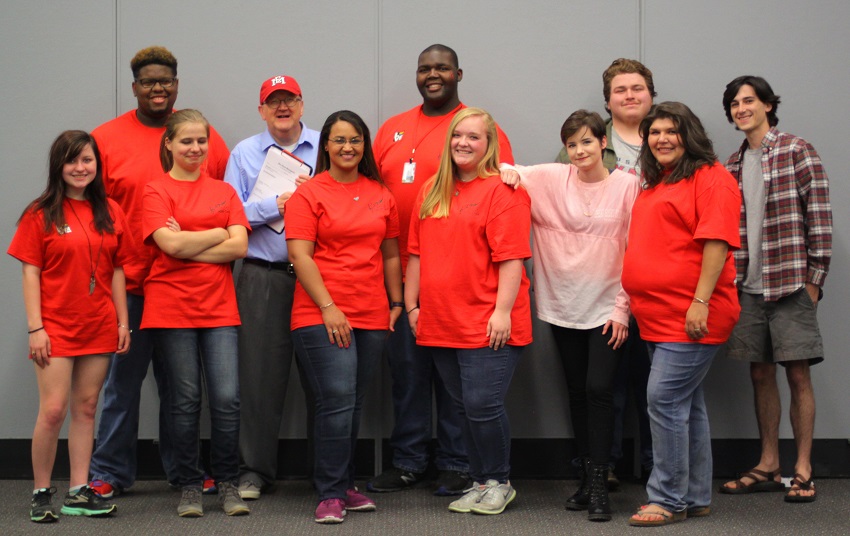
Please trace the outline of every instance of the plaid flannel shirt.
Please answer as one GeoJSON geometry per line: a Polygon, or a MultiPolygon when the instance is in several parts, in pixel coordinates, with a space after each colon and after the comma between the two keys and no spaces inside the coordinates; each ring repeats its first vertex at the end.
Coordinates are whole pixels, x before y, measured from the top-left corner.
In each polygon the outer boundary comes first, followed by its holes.
{"type": "MultiPolygon", "coordinates": [[[[762,241],[764,300],[775,301],[798,290],[808,282],[821,287],[827,275],[831,258],[832,216],[829,198],[828,178],[816,150],[803,139],[771,128],[762,141],[762,171],[765,183],[766,201],[762,241]]],[[[742,203],[740,224],[741,246],[734,254],[739,286],[745,277],[749,261],[747,238],[745,203],[742,203]]],[[[725,167],[737,180],[743,196],[742,172],[743,156],[749,143],[745,140],[741,148],[727,159],[725,167]]]]}

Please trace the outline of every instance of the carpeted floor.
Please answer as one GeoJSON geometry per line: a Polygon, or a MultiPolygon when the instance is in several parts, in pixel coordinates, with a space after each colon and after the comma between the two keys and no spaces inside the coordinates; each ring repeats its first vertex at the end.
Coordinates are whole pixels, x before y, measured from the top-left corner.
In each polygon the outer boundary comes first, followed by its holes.
{"type": "MultiPolygon", "coordinates": [[[[229,518],[220,510],[215,496],[204,497],[205,516],[197,519],[181,519],[174,513],[180,494],[159,481],[139,482],[130,492],[116,499],[118,513],[110,518],[92,519],[61,516],[59,522],[47,525],[31,523],[28,516],[31,481],[0,481],[0,491],[6,499],[0,503],[0,532],[3,536],[23,534],[90,535],[178,535],[182,536],[245,535],[397,535],[404,536],[427,535],[553,535],[576,534],[603,535],[656,533],[663,534],[723,535],[850,535],[850,480],[833,479],[817,481],[818,500],[811,504],[786,504],[779,493],[764,493],[742,496],[714,495],[711,515],[656,529],[627,527],[628,516],[646,499],[643,487],[635,483],[623,483],[621,491],[610,494],[615,512],[612,522],[590,523],[583,512],[568,512],[563,509],[563,501],[574,489],[576,481],[519,480],[514,482],[518,496],[502,515],[494,516],[450,513],[446,508],[451,499],[432,496],[427,488],[384,494],[370,494],[379,506],[374,513],[350,513],[341,525],[330,526],[314,524],[312,514],[317,501],[309,482],[302,480],[280,481],[275,491],[250,504],[252,511],[249,516],[229,518]]],[[[59,481],[55,502],[59,502],[67,489],[67,482],[59,481]]]]}

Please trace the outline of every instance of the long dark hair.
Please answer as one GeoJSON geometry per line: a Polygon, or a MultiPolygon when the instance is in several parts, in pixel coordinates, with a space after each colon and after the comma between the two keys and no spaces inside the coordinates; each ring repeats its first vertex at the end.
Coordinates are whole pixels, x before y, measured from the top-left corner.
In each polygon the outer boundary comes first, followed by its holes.
{"type": "Polygon", "coordinates": [[[371,138],[368,127],[359,115],[349,110],[342,110],[333,113],[327,118],[320,133],[319,146],[315,175],[328,170],[330,166],[330,159],[326,146],[328,142],[331,128],[337,121],[343,121],[352,125],[364,141],[363,154],[358,166],[358,172],[366,177],[383,185],[377,165],[374,158],[371,142],[371,138]]]}
{"type": "Polygon", "coordinates": [[[70,130],[61,133],[54,141],[49,152],[48,181],[44,192],[25,209],[21,217],[30,211],[42,210],[46,234],[54,228],[63,229],[66,224],[63,207],[65,197],[66,185],[63,176],[64,165],[76,159],[87,145],[91,147],[95,156],[97,166],[94,180],[84,189],[84,197],[91,205],[95,230],[100,234],[107,233],[114,233],[114,220],[108,209],[105,190],[102,178],[102,162],[95,139],[85,131],[77,130],[70,130]]]}
{"type": "Polygon", "coordinates": [[[639,129],[643,140],[643,144],[638,157],[643,178],[648,187],[653,187],[661,182],[672,184],[684,179],[688,179],[692,177],[697,169],[705,165],[711,165],[717,161],[712,142],[708,137],[700,120],[687,106],[680,102],[669,102],[658,103],[641,122],[639,129]],[[685,152],[670,173],[666,174],[652,153],[648,143],[650,126],[658,119],[670,119],[674,124],[676,128],[685,152]]]}

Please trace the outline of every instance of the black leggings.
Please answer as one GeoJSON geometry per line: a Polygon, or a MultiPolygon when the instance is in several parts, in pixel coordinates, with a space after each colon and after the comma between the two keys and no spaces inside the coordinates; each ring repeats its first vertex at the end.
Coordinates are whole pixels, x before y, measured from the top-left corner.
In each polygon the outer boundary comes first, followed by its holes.
{"type": "Polygon", "coordinates": [[[611,328],[606,334],[602,335],[603,326],[592,329],[574,329],[551,325],[552,330],[565,372],[568,390],[571,417],[579,457],[589,457],[594,464],[607,464],[609,461],[613,437],[613,385],[618,366],[624,350],[623,346],[614,351],[608,343],[611,337],[611,328]]]}

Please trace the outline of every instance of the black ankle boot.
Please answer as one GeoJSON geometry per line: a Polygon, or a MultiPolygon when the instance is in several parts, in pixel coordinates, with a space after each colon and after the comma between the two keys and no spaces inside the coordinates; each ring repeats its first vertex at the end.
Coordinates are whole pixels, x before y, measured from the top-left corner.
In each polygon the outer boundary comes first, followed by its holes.
{"type": "Polygon", "coordinates": [[[588,486],[588,475],[590,463],[589,459],[582,459],[578,468],[579,486],[577,490],[572,496],[568,498],[565,504],[565,509],[577,511],[586,510],[590,501],[588,486]]]}
{"type": "Polygon", "coordinates": [[[611,520],[611,512],[607,488],[607,474],[609,469],[607,464],[590,464],[588,483],[589,496],[588,509],[588,519],[592,521],[607,521],[611,520]]]}

